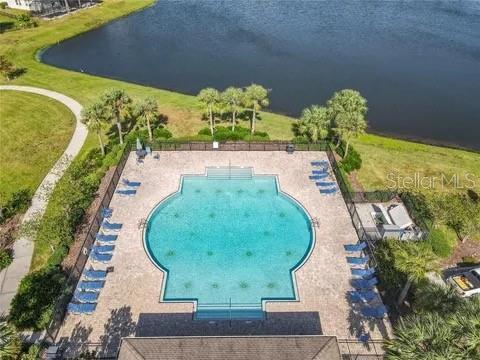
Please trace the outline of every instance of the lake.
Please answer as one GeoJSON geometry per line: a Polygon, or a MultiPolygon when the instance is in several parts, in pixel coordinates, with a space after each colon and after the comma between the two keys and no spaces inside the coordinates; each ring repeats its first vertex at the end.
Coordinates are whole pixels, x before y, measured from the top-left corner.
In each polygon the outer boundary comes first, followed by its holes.
{"type": "Polygon", "coordinates": [[[270,89],[271,111],[298,116],[303,108],[311,104],[324,104],[334,91],[345,88],[358,89],[369,101],[369,131],[480,150],[480,1],[260,1],[238,0],[234,1],[159,1],[152,7],[56,45],[43,54],[42,61],[60,67],[186,93],[193,94],[208,86],[224,89],[228,86],[246,86],[253,82],[261,84],[270,89]]]}

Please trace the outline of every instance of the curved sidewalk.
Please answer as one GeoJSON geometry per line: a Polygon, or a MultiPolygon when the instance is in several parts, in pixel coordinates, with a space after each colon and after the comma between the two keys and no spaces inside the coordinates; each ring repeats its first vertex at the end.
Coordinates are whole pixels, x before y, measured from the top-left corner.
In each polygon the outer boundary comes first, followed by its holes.
{"type": "MultiPolygon", "coordinates": [[[[64,172],[74,157],[78,154],[86,139],[88,132],[86,126],[80,122],[82,106],[75,100],[62,94],[49,90],[27,86],[1,85],[0,90],[19,91],[33,93],[45,96],[51,98],[60,102],[69,108],[75,116],[76,120],[76,126],[72,137],[65,151],[42,181],[35,193],[32,199],[31,205],[23,217],[22,224],[32,219],[37,216],[41,216],[45,211],[49,197],[55,185],[62,176],[64,172]]],[[[19,284],[21,280],[29,271],[34,248],[33,240],[25,235],[17,239],[13,247],[14,257],[12,264],[0,273],[0,313],[7,313],[10,307],[10,303],[16,292],[19,284]]]]}

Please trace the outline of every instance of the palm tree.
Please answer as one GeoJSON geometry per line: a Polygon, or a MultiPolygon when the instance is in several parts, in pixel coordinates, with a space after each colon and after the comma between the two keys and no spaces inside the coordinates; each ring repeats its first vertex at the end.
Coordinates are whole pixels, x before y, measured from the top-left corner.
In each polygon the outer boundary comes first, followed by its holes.
{"type": "Polygon", "coordinates": [[[251,126],[251,133],[253,134],[255,131],[256,117],[256,113],[260,111],[264,107],[269,106],[268,92],[269,91],[262,86],[256,84],[252,84],[246,88],[245,92],[244,101],[244,106],[251,108],[252,113],[251,126]]]}
{"type": "Polygon", "coordinates": [[[146,126],[148,130],[149,138],[150,141],[153,141],[152,125],[158,118],[158,105],[157,101],[153,98],[147,98],[137,104],[135,111],[137,119],[140,120],[140,124],[146,126]]]}
{"type": "Polygon", "coordinates": [[[120,144],[124,145],[123,144],[122,123],[129,112],[129,106],[132,101],[130,97],[122,90],[113,89],[106,92],[101,98],[104,104],[109,111],[110,115],[110,119],[114,122],[117,127],[118,131],[120,144]]]}
{"type": "Polygon", "coordinates": [[[95,103],[87,107],[82,110],[81,119],[82,123],[86,124],[87,128],[91,131],[94,131],[97,135],[98,140],[100,145],[102,156],[105,156],[105,148],[102,137],[102,130],[104,125],[106,121],[105,107],[100,103],[95,103]]]}
{"type": "Polygon", "coordinates": [[[316,105],[313,105],[303,110],[301,117],[297,125],[297,130],[300,135],[305,135],[312,141],[317,141],[320,139],[324,139],[328,134],[329,121],[327,114],[327,108],[316,105]]]}
{"type": "Polygon", "coordinates": [[[463,306],[464,302],[463,298],[459,297],[457,292],[453,286],[440,285],[428,282],[427,284],[420,286],[415,293],[415,309],[421,309],[422,311],[437,312],[441,314],[451,313],[463,306]]]}
{"type": "Polygon", "coordinates": [[[6,319],[2,316],[0,319],[0,359],[11,360],[17,359],[21,349],[21,344],[20,340],[13,327],[7,323],[6,319]]]}
{"type": "Polygon", "coordinates": [[[431,249],[423,244],[409,243],[402,243],[398,242],[397,248],[395,252],[395,268],[399,271],[407,275],[407,281],[399,296],[397,303],[398,305],[402,304],[405,299],[412,284],[424,279],[425,279],[427,273],[433,271],[437,271],[437,258],[434,254],[431,249]]]}
{"type": "Polygon", "coordinates": [[[206,88],[201,90],[197,96],[197,99],[206,107],[209,117],[210,128],[211,134],[213,137],[214,129],[214,123],[213,112],[214,108],[218,103],[220,99],[220,95],[217,89],[211,88],[206,88]]]}
{"type": "Polygon", "coordinates": [[[457,343],[461,347],[466,359],[480,359],[480,297],[476,296],[473,296],[463,301],[461,308],[460,306],[454,315],[450,316],[448,321],[450,326],[452,326],[454,332],[458,340],[457,343]]]}
{"type": "Polygon", "coordinates": [[[229,87],[221,94],[223,102],[227,105],[228,110],[232,113],[232,131],[234,131],[236,122],[236,116],[240,110],[243,98],[243,90],[239,88],[229,87]]]}
{"type": "Polygon", "coordinates": [[[367,126],[367,122],[365,117],[368,110],[366,99],[361,96],[360,92],[349,89],[345,89],[338,92],[335,92],[332,98],[327,101],[328,115],[332,126],[338,137],[337,146],[339,145],[341,140],[346,141],[346,148],[344,156],[345,158],[348,153],[348,148],[351,139],[360,135],[364,132],[367,126]]]}

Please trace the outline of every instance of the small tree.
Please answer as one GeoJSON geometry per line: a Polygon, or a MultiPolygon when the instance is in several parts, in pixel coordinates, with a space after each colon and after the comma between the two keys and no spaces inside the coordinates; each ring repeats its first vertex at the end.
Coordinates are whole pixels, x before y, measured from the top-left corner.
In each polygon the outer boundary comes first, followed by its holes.
{"type": "Polygon", "coordinates": [[[153,123],[158,120],[159,113],[158,112],[158,105],[157,101],[153,98],[147,98],[142,101],[138,103],[135,110],[135,114],[137,118],[137,122],[138,124],[146,127],[148,131],[150,141],[153,141],[153,137],[152,126],[153,123]]]}
{"type": "Polygon", "coordinates": [[[256,119],[256,114],[264,107],[269,106],[268,92],[269,91],[262,86],[256,84],[252,84],[246,88],[244,98],[244,105],[251,109],[252,113],[251,124],[251,132],[253,135],[255,131],[256,119]]]}
{"type": "Polygon", "coordinates": [[[15,330],[12,326],[7,323],[5,317],[1,316],[0,319],[0,358],[7,360],[13,360],[17,359],[20,353],[21,349],[21,343],[20,339],[15,330]]]}
{"type": "Polygon", "coordinates": [[[349,144],[352,139],[364,133],[367,126],[367,122],[365,117],[368,109],[366,99],[357,91],[349,89],[345,89],[338,92],[335,92],[332,98],[327,101],[328,115],[335,133],[337,134],[338,138],[337,147],[342,139],[346,143],[346,147],[344,155],[344,159],[347,156],[349,144]]]}
{"type": "Polygon", "coordinates": [[[129,113],[130,109],[130,105],[132,102],[131,98],[123,90],[113,89],[105,93],[101,98],[103,103],[108,111],[109,119],[114,122],[117,127],[118,131],[120,144],[123,144],[122,123],[125,119],[125,118],[129,113]]]}
{"type": "Polygon", "coordinates": [[[105,156],[105,148],[102,137],[102,130],[106,121],[105,107],[100,103],[94,103],[88,107],[84,108],[81,115],[82,116],[81,120],[87,127],[90,131],[94,131],[96,133],[99,143],[102,155],[105,156]]]}
{"type": "Polygon", "coordinates": [[[235,131],[236,117],[241,108],[241,106],[243,99],[243,90],[239,88],[229,87],[222,94],[222,100],[227,106],[228,111],[232,114],[232,131],[235,131]]]}
{"type": "Polygon", "coordinates": [[[212,88],[206,88],[201,90],[197,96],[197,99],[205,106],[208,113],[209,119],[210,130],[212,137],[214,132],[214,118],[213,116],[214,108],[218,103],[220,99],[220,94],[216,89],[212,88]]]}
{"type": "Polygon", "coordinates": [[[427,273],[433,271],[437,271],[437,258],[429,247],[424,244],[420,243],[407,242],[403,243],[397,242],[397,246],[394,252],[395,254],[395,262],[394,267],[407,275],[407,281],[399,296],[397,303],[398,305],[402,304],[405,299],[412,284],[424,279],[427,273]]]}
{"type": "Polygon", "coordinates": [[[0,71],[6,80],[9,81],[11,80],[16,70],[12,62],[9,61],[5,56],[1,55],[0,56],[0,71]]]}
{"type": "Polygon", "coordinates": [[[303,135],[308,137],[312,141],[317,141],[326,138],[328,134],[329,124],[327,113],[327,108],[316,105],[313,105],[303,110],[301,117],[297,125],[297,130],[299,135],[303,135]]]}

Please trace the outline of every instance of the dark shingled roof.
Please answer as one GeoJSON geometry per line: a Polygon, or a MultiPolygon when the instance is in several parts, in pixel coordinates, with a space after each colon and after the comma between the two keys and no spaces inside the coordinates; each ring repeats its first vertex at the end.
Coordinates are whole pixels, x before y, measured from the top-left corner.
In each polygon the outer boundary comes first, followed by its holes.
{"type": "Polygon", "coordinates": [[[123,338],[118,357],[119,360],[201,360],[308,360],[341,360],[338,344],[335,337],[325,336],[307,335],[305,336],[230,336],[180,337],[132,338],[123,338]]]}

